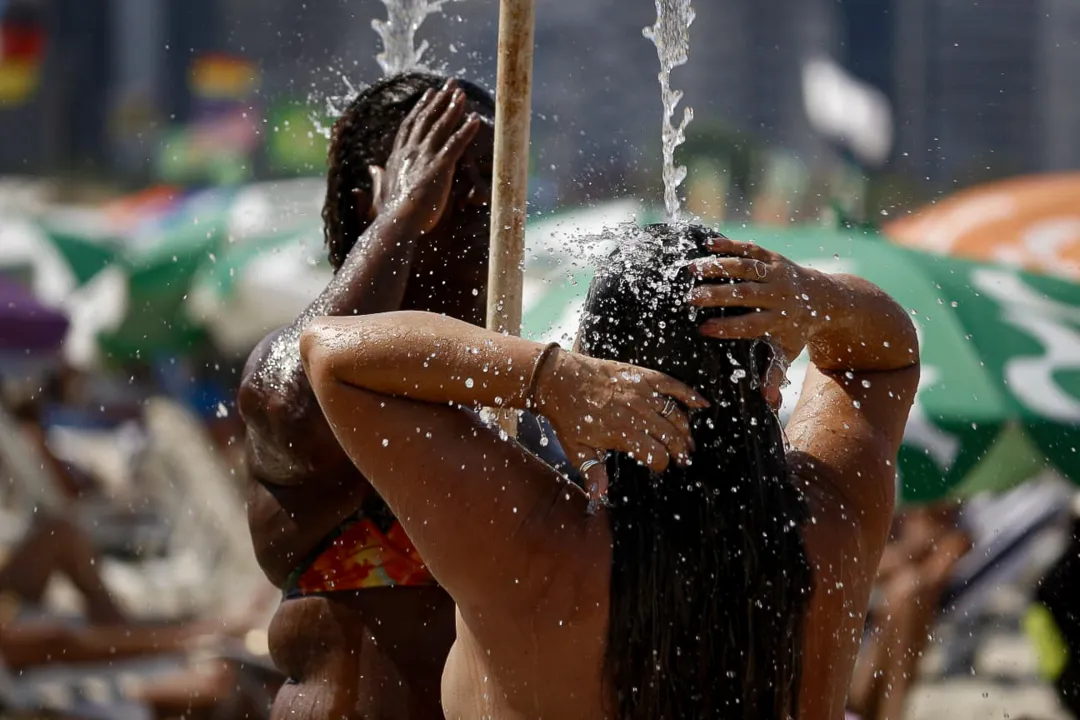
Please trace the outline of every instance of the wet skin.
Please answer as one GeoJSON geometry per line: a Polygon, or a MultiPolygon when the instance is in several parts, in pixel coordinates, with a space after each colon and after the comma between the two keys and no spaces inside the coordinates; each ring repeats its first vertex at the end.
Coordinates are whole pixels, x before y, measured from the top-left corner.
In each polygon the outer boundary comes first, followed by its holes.
{"type": "MultiPolygon", "coordinates": [[[[411,181],[421,197],[414,205],[393,202],[385,186],[381,197],[356,196],[361,213],[371,223],[330,285],[296,323],[266,338],[249,357],[238,399],[247,425],[249,523],[256,555],[269,580],[283,588],[288,576],[330,532],[357,510],[373,489],[344,453],[327,424],[300,365],[299,334],[314,316],[376,313],[402,309],[424,309],[482,325],[484,316],[493,132],[489,123],[479,122],[454,109],[452,86],[428,101],[442,109],[428,135],[438,135],[440,118],[449,118],[448,131],[434,140],[448,146],[472,123],[465,147],[441,172],[413,178],[388,178],[404,196],[411,181]],[[443,208],[422,194],[433,187],[436,194],[449,185],[443,208]]],[[[454,633],[453,603],[443,589],[433,586],[344,591],[283,601],[268,631],[272,659],[290,679],[275,701],[274,718],[442,718],[438,686],[454,633]]],[[[412,167],[424,170],[421,158],[412,167]]]]}
{"type": "MultiPolygon", "coordinates": [[[[444,673],[442,691],[447,718],[554,719],[614,718],[611,690],[604,679],[603,660],[607,638],[611,537],[605,510],[589,515],[588,499],[526,453],[454,408],[459,404],[526,406],[533,398],[565,446],[640,453],[650,447],[647,464],[657,473],[680,457],[682,422],[669,429],[664,395],[692,408],[694,400],[650,371],[635,368],[633,382],[616,382],[628,376],[626,366],[563,352],[541,373],[535,396],[527,399],[527,372],[544,347],[523,339],[493,334],[432,314],[400,314],[319,320],[306,331],[301,344],[309,376],[343,446],[400,518],[431,570],[457,601],[457,639],[444,673]],[[379,408],[378,432],[356,432],[359,419],[379,408]],[[600,422],[580,423],[585,406],[600,422]]],[[[919,376],[917,338],[906,312],[874,286],[849,276],[824,276],[757,248],[717,240],[716,251],[730,256],[695,262],[703,277],[737,277],[751,285],[713,285],[694,293],[691,301],[706,307],[757,307],[761,313],[708,320],[699,330],[709,337],[737,339],[771,337],[791,358],[808,345],[812,363],[788,430],[790,472],[804,488],[813,519],[803,530],[815,587],[805,623],[799,717],[809,720],[841,720],[876,568],[887,538],[894,500],[895,460],[919,376]],[[754,274],[755,263],[766,263],[768,280],[754,274]]],[[[605,486],[597,466],[587,481],[605,486]]]]}

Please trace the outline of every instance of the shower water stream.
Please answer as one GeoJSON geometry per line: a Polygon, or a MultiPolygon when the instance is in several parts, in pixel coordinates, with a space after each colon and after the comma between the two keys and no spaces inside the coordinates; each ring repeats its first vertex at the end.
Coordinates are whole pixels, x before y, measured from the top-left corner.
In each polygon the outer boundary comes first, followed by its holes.
{"type": "Polygon", "coordinates": [[[416,34],[420,26],[429,15],[442,12],[444,4],[458,0],[380,0],[387,7],[387,20],[374,19],[371,25],[380,37],[383,45],[383,51],[377,55],[376,59],[386,76],[401,72],[426,68],[422,62],[424,53],[428,48],[428,44],[425,40],[416,45],[416,34]]]}
{"type": "Polygon", "coordinates": [[[653,43],[656,48],[661,67],[658,77],[661,86],[664,115],[662,129],[664,198],[668,223],[675,223],[680,221],[680,203],[677,191],[687,174],[687,167],[675,165],[674,150],[685,141],[685,129],[694,116],[691,107],[684,108],[682,120],[677,126],[673,125],[676,109],[683,96],[682,91],[672,91],[670,83],[670,74],[674,68],[687,63],[689,48],[689,29],[696,15],[689,0],[655,0],[657,19],[656,24],[643,30],[643,35],[653,43]]]}

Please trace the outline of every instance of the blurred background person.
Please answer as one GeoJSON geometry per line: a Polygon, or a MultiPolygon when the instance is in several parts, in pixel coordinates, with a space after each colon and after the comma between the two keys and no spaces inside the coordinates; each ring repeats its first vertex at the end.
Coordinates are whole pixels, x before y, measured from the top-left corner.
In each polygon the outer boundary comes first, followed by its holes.
{"type": "Polygon", "coordinates": [[[972,540],[960,524],[960,505],[952,500],[941,503],[904,510],[897,515],[878,570],[871,610],[867,620],[867,633],[852,680],[849,707],[865,720],[894,720],[902,717],[909,690],[917,680],[920,662],[933,633],[944,593],[958,562],[972,548],[972,540]]]}

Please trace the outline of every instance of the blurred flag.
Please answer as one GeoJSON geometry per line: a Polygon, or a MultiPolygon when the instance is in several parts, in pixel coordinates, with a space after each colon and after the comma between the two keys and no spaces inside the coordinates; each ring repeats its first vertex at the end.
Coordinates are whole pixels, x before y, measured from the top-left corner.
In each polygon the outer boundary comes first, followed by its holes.
{"type": "Polygon", "coordinates": [[[219,54],[207,54],[195,59],[191,66],[189,80],[192,93],[197,100],[220,100],[235,101],[248,99],[254,92],[258,83],[258,74],[254,64],[243,58],[219,54]]]}
{"type": "Polygon", "coordinates": [[[4,8],[0,7],[0,106],[22,104],[32,96],[38,86],[45,45],[45,34],[43,26],[34,14],[12,13],[5,17],[2,12],[4,8]]]}
{"type": "Polygon", "coordinates": [[[259,75],[256,65],[244,58],[223,54],[211,53],[194,58],[189,68],[188,81],[193,103],[191,123],[170,127],[163,136],[156,163],[157,174],[167,182],[178,184],[202,183],[231,184],[244,181],[251,176],[255,153],[261,142],[259,131],[261,113],[255,106],[259,75]]]}
{"type": "Polygon", "coordinates": [[[884,93],[870,85],[857,79],[833,61],[822,57],[806,62],[803,67],[802,79],[805,108],[812,126],[820,133],[842,144],[864,164],[875,166],[883,164],[891,153],[894,137],[894,128],[891,105],[884,93]]]}

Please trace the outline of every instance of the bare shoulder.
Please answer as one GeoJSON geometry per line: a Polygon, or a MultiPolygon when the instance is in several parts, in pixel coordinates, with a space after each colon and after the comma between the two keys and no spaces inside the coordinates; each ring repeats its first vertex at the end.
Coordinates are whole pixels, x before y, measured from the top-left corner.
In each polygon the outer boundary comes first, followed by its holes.
{"type": "Polygon", "coordinates": [[[270,334],[256,346],[245,365],[238,394],[238,407],[246,426],[246,450],[252,475],[261,482],[283,485],[295,485],[326,473],[349,473],[349,460],[335,439],[308,381],[300,359],[298,334],[294,328],[288,327],[270,334]]]}
{"type": "Polygon", "coordinates": [[[277,406],[298,393],[292,391],[292,386],[298,384],[304,373],[300,363],[298,339],[294,338],[295,352],[289,352],[290,337],[296,334],[288,328],[283,328],[269,334],[252,350],[243,368],[238,396],[239,410],[246,423],[257,427],[265,424],[269,416],[279,409],[277,406]]]}

